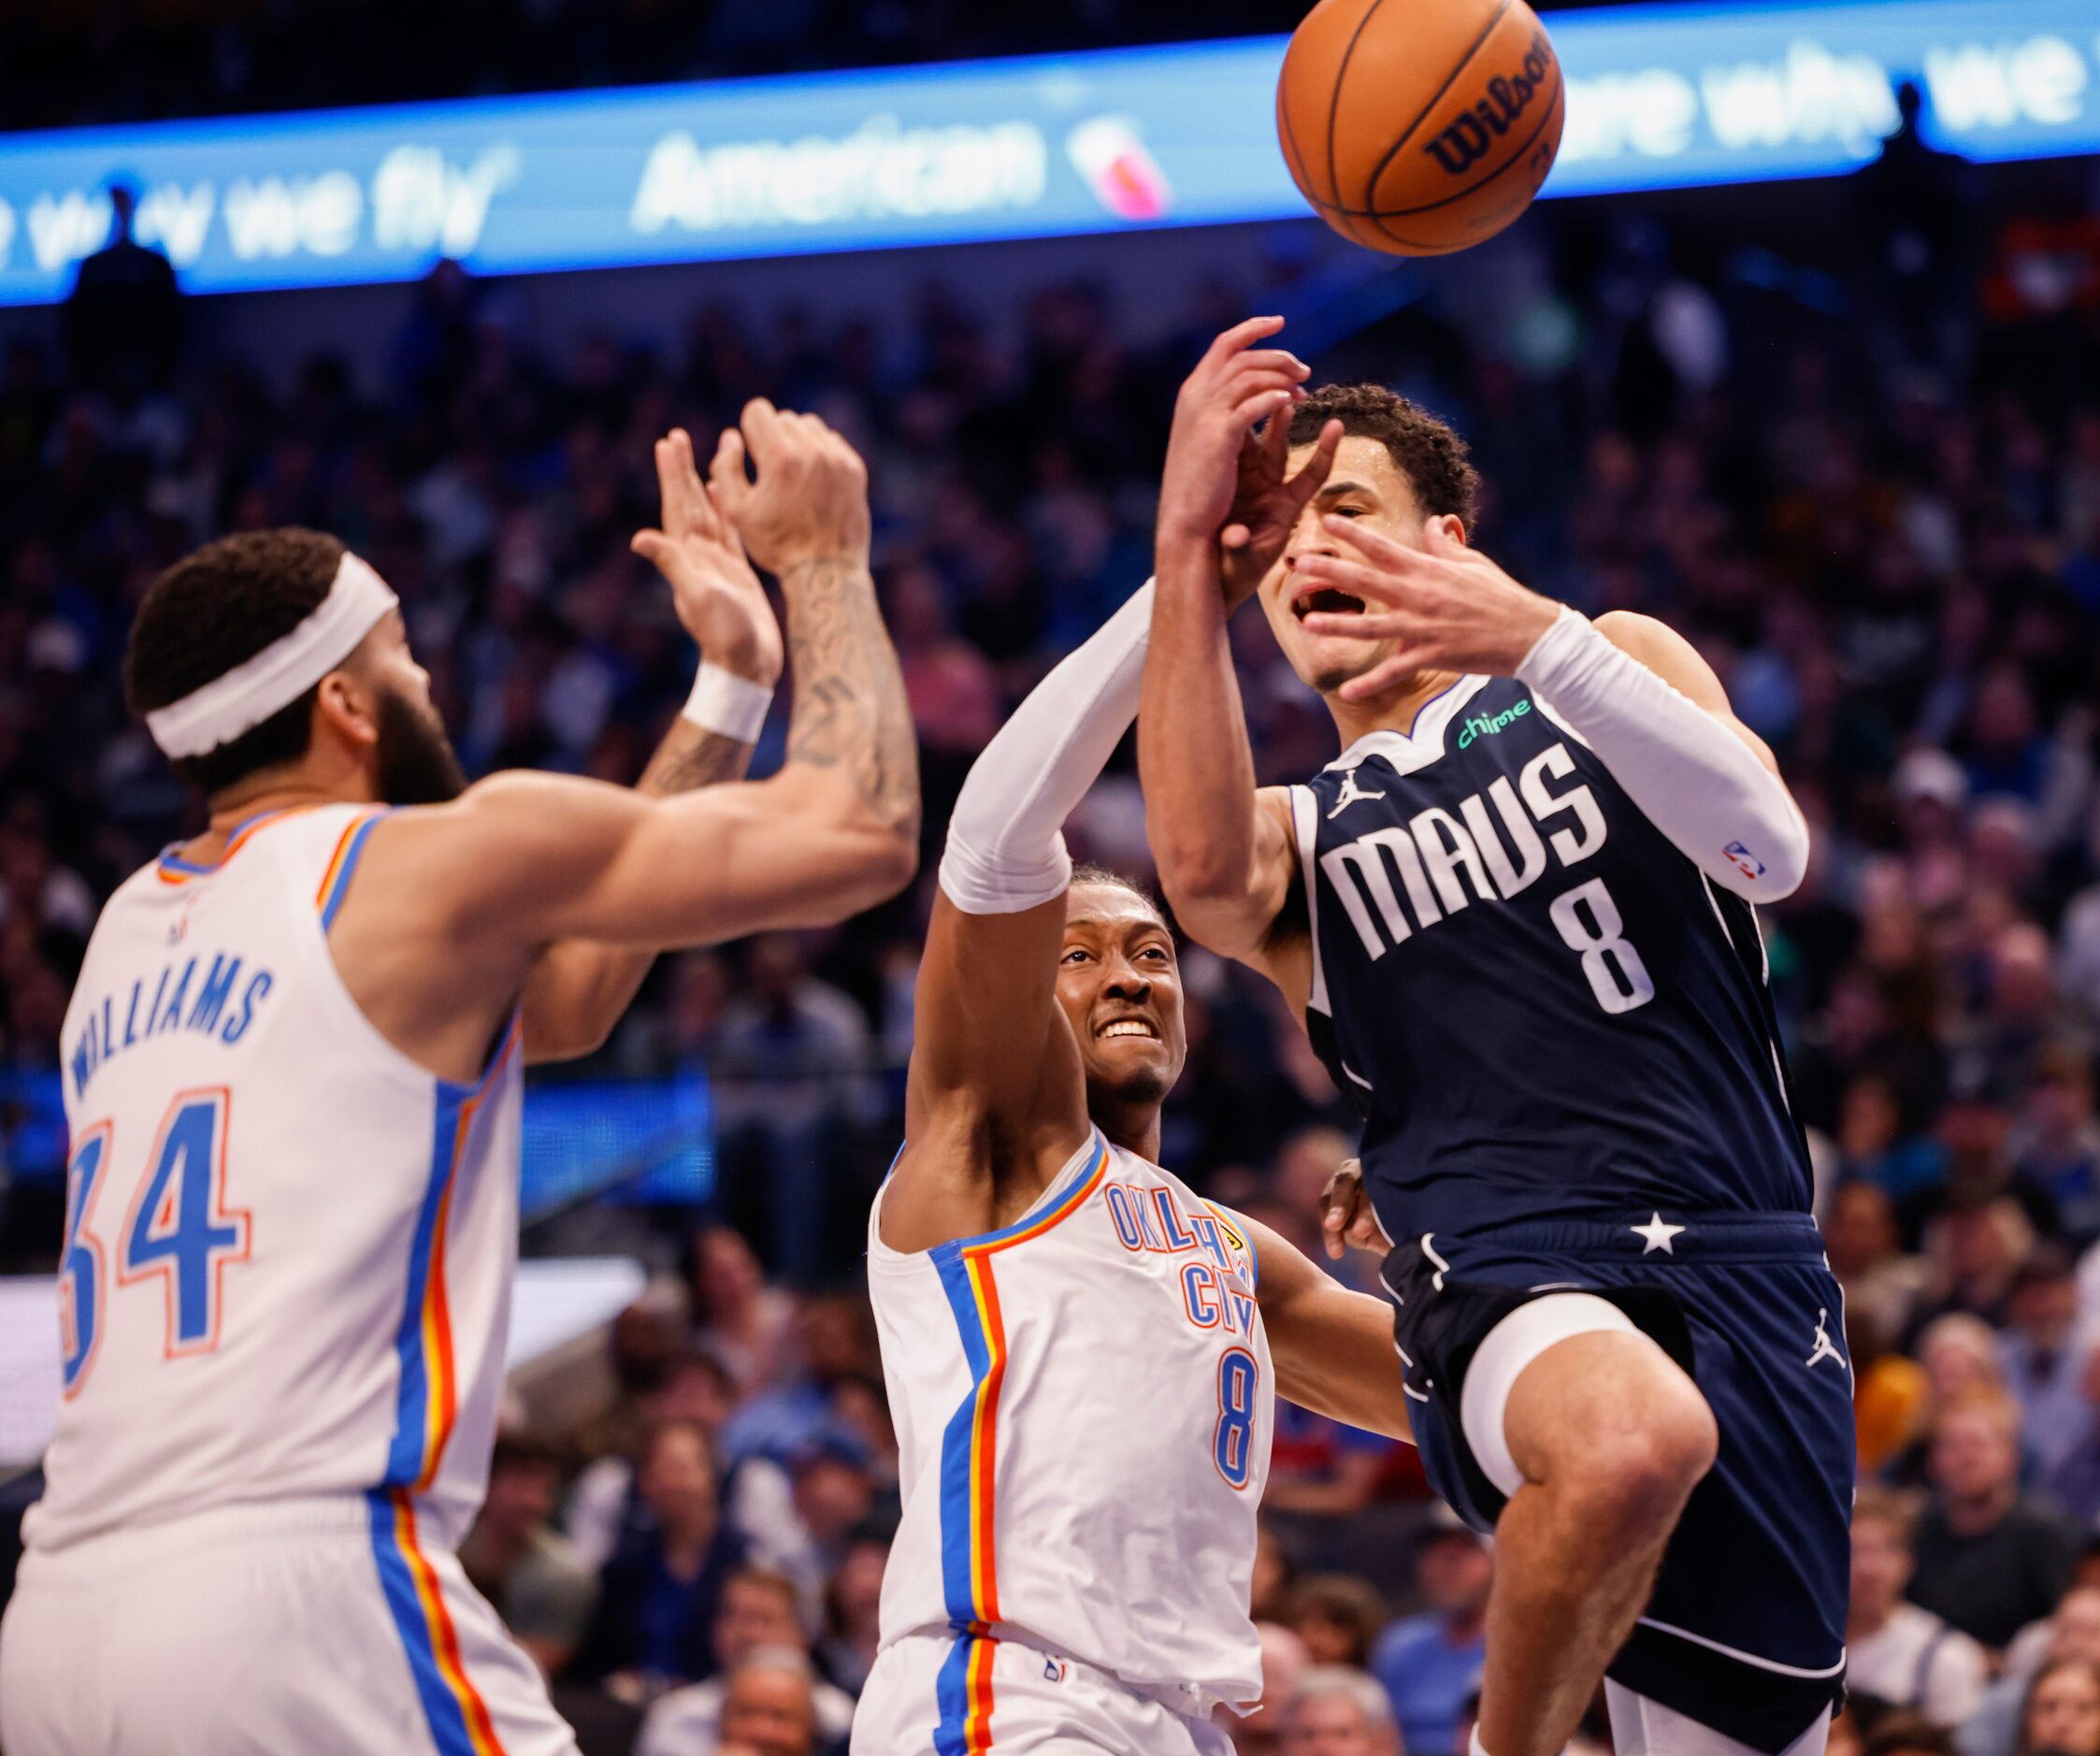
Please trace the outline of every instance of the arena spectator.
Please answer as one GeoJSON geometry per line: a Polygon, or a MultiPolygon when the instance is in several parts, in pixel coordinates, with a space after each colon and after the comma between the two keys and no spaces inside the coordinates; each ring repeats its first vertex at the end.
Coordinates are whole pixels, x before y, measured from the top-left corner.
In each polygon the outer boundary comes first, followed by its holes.
{"type": "Polygon", "coordinates": [[[1938,1414],[1929,1453],[1934,1497],[1919,1524],[1915,1543],[1916,1563],[1910,1592],[1912,1600],[1988,1648],[2002,1649],[2025,1624],[2050,1614],[2069,1583],[2078,1550],[2077,1535],[2054,1510],[2023,1495],[2019,1487],[2018,1409],[2004,1394],[1975,1393],[1938,1414]]]}
{"type": "Polygon", "coordinates": [[[1485,1655],[1486,1608],[1494,1568],[1490,1546],[1438,1502],[1416,1547],[1416,1587],[1428,1607],[1423,1613],[1393,1623],[1375,1643],[1369,1664],[1389,1696],[1404,1746],[1412,1756],[1461,1756],[1460,1720],[1466,1701],[1478,1690],[1485,1655]]]}
{"type": "Polygon", "coordinates": [[[1389,1702],[1377,1682],[1360,1670],[1343,1665],[1316,1665],[1302,1673],[1283,1708],[1282,1756],[1402,1756],[1389,1702]]]}
{"type": "MultiPolygon", "coordinates": [[[[721,1748],[723,1751],[748,1750],[752,1756],[821,1756],[827,1747],[818,1729],[813,1676],[805,1659],[793,1648],[762,1648],[746,1656],[729,1677],[721,1713],[721,1748]]],[[[696,1756],[706,1756],[705,1746],[699,1746],[696,1756]]]]}
{"type": "Polygon", "coordinates": [[[1917,1715],[1897,1713],[1877,1721],[1873,1732],[1859,1745],[1860,1756],[1956,1756],[1955,1742],[1945,1727],[1917,1715]]]}
{"type": "Polygon", "coordinates": [[[2021,1714],[2018,1756],[2100,1756],[2100,1670],[2088,1661],[2078,1659],[2051,1660],[2037,1672],[2029,1686],[2021,1714]]]}
{"type": "Polygon", "coordinates": [[[761,1654],[793,1653],[802,1660],[819,1749],[844,1739],[851,1729],[854,1697],[813,1674],[794,1582],[782,1575],[747,1567],[725,1581],[712,1627],[712,1648],[721,1675],[663,1694],[648,1710],[635,1756],[709,1756],[724,1734],[727,1700],[742,1664],[761,1654]]]}
{"type": "Polygon", "coordinates": [[[694,1236],[690,1258],[696,1347],[726,1367],[741,1396],[771,1385],[786,1365],[795,1314],[794,1299],[780,1287],[768,1285],[760,1262],[744,1236],[727,1225],[716,1223],[702,1227],[694,1236]]]}
{"type": "Polygon", "coordinates": [[[574,1653],[589,1619],[598,1591],[596,1572],[550,1524],[558,1499],[559,1471],[556,1450],[545,1441],[524,1432],[499,1432],[494,1448],[484,1504],[457,1553],[467,1576],[497,1610],[508,1629],[546,1674],[560,1673],[574,1653]]]}
{"type": "Polygon", "coordinates": [[[2100,1587],[2081,1586],[2068,1591],[2050,1617],[2023,1630],[2006,1650],[2002,1674],[1990,1685],[1978,1706],[1961,1729],[1959,1738],[1963,1756],[2011,1756],[2019,1736],[2023,1704],[2029,1685],[2044,1664],[2071,1659],[2100,1666],[2100,1587]]]}
{"type": "Polygon", "coordinates": [[[583,1679],[602,1679],[629,1698],[652,1696],[669,1686],[707,1677],[715,1669],[712,1633],[723,1586],[741,1560],[743,1542],[721,1519],[717,1478],[704,1432],[688,1422],[659,1425],[647,1443],[637,1478],[638,1497],[648,1517],[635,1525],[601,1571],[598,1605],[571,1668],[583,1679]]]}
{"type": "Polygon", "coordinates": [[[878,1647],[880,1597],[889,1546],[886,1538],[866,1530],[854,1535],[826,1588],[824,1631],[813,1652],[822,1676],[847,1692],[857,1697],[873,1664],[878,1647]]]}
{"type": "Polygon", "coordinates": [[[2075,1334],[2078,1300],[2071,1260],[2061,1245],[2046,1242],[2032,1248],[2017,1273],[2009,1304],[2009,1322],[2000,1341],[2005,1385],[2021,1407],[2021,1439],[2023,1451],[2046,1479],[2079,1448],[2091,1449],[2094,1431],[2092,1410],[2082,1390],[2087,1350],[2075,1334]]]}
{"type": "Polygon", "coordinates": [[[1903,1496],[1870,1484],[1860,1489],[1853,1504],[1851,1590],[1847,1635],[1848,1688],[1897,1707],[1917,1710],[1936,1727],[1954,1728],[1965,1721],[1978,1706],[1988,1673],[1986,1655],[1977,1643],[1920,1606],[1902,1600],[1913,1570],[1912,1539],[1914,1515],[1903,1496]]]}
{"type": "Polygon", "coordinates": [[[1388,1612],[1376,1590],[1362,1578],[1345,1574],[1324,1574],[1303,1579],[1290,1594],[1287,1621],[1302,1642],[1314,1665],[1364,1668],[1373,1640],[1388,1619],[1388,1612]]]}
{"type": "MultiPolygon", "coordinates": [[[[707,1435],[712,1448],[738,1398],[727,1371],[706,1353],[683,1353],[660,1369],[659,1382],[635,1399],[631,1413],[599,1430],[598,1445],[583,1444],[583,1451],[598,1450],[629,1426],[635,1427],[635,1450],[656,1426],[669,1422],[690,1424],[707,1435]]],[[[563,1525],[580,1558],[594,1567],[602,1567],[640,1509],[634,1493],[636,1468],[631,1452],[624,1446],[595,1456],[571,1485],[563,1525]]],[[[729,1523],[748,1537],[764,1526],[774,1501],[765,1490],[772,1485],[751,1482],[742,1472],[733,1472],[726,1496],[729,1523]]]]}

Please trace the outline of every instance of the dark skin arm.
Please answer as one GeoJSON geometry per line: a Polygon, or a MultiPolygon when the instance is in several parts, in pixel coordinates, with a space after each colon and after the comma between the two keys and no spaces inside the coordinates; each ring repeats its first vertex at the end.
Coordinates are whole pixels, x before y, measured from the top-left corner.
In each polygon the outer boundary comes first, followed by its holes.
{"type": "Polygon", "coordinates": [[[906,1105],[906,1144],[883,1202],[882,1236],[894,1249],[915,1250],[996,1228],[1026,1208],[1088,1135],[1086,1085],[1077,1040],[1054,998],[1067,909],[1066,896],[1012,914],[969,914],[938,893],[919,969],[906,1105]]]}
{"type": "MultiPolygon", "coordinates": [[[[782,669],[783,646],[778,622],[733,527],[721,516],[698,471],[690,436],[676,428],[654,447],[662,506],[662,528],[638,532],[632,547],[655,565],[671,588],[679,620],[698,645],[703,660],[763,687],[772,687],[782,669]]],[[[523,1049],[528,1062],[573,1059],[599,1048],[633,1000],[654,961],[655,952],[567,940],[549,947],[534,966],[524,997],[523,1049]]],[[[680,717],[674,721],[635,787],[641,796],[663,798],[745,778],[755,746],[680,717]]]]}
{"type": "Polygon", "coordinates": [[[1273,1231],[1244,1217],[1234,1217],[1251,1235],[1259,1259],[1257,1293],[1275,1370],[1278,1392],[1292,1402],[1348,1425],[1412,1443],[1402,1363],[1394,1345],[1391,1308],[1382,1300],[1344,1288],[1273,1231]]]}

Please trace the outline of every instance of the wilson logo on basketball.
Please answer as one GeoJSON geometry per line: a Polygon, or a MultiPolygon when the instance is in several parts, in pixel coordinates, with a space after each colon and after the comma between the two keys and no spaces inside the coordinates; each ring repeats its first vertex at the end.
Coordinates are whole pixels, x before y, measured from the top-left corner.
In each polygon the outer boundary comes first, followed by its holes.
{"type": "Polygon", "coordinates": [[[1487,95],[1430,140],[1424,149],[1448,175],[1460,176],[1487,154],[1494,141],[1503,136],[1531,105],[1553,66],[1553,56],[1542,30],[1534,34],[1519,71],[1510,77],[1497,77],[1488,81],[1487,95]]]}

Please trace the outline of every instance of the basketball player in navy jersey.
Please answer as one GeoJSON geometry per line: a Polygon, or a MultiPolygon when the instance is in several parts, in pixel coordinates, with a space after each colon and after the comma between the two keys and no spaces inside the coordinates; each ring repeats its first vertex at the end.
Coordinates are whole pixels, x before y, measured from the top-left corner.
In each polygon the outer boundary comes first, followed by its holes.
{"type": "Polygon", "coordinates": [[[1766,748],[1733,716],[1719,681],[1686,641],[1652,619],[1616,612],[1592,623],[1520,585],[1466,542],[1475,479],[1451,429],[1377,386],[1302,390],[1306,368],[1266,342],[1281,320],[1254,319],[1218,338],[1180,393],[1160,499],[1157,597],[1138,729],[1150,834],[1165,890],[1190,935],[1276,981],[1363,1118],[1361,1192],[1385,1237],[1409,1414],[1435,1486],[1499,1543],[1475,1756],[1545,1756],[1562,1748],[1604,1675],[1619,1753],[1819,1752],[1842,1680],[1853,1429],[1838,1296],[1809,1215],[1810,1172],[1788,1097],[1753,904],[1787,896],[1805,869],[1807,830],[1766,748]],[[1227,617],[1256,597],[1287,658],[1332,712],[1345,752],[1304,785],[1259,789],[1227,641],[1227,617]]]}

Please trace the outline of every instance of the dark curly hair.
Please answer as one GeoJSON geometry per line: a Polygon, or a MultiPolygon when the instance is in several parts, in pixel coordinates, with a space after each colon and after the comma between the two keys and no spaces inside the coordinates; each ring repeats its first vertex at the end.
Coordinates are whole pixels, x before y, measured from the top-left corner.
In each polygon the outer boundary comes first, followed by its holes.
{"type": "Polygon", "coordinates": [[[1469,461],[1467,442],[1446,423],[1384,386],[1373,383],[1326,385],[1313,392],[1293,410],[1288,439],[1293,446],[1313,444],[1330,419],[1340,420],[1345,436],[1361,436],[1380,440],[1409,482],[1423,516],[1456,515],[1471,528],[1474,520],[1479,476],[1469,461]]]}
{"type": "MultiPolygon", "coordinates": [[[[228,536],[206,544],[166,569],[149,589],[132,624],[123,666],[126,702],[139,715],[167,706],[241,664],[295,627],[326,598],[345,550],[341,540],[314,530],[290,527],[228,536]]],[[[174,771],[212,797],[259,770],[297,761],[308,751],[317,685],[244,734],[201,756],[173,760],[174,771]]]]}

